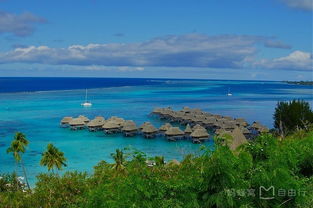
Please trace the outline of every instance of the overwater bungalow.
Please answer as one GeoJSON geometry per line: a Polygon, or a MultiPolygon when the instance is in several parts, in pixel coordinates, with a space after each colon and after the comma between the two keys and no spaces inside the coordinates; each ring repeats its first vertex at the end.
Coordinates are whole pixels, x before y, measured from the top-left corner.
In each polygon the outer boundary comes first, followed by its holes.
{"type": "Polygon", "coordinates": [[[226,131],[231,131],[235,129],[237,127],[235,122],[233,121],[228,121],[224,122],[224,125],[223,126],[226,131]]]}
{"type": "Polygon", "coordinates": [[[162,114],[163,110],[162,108],[154,108],[152,112],[152,114],[158,115],[162,114]]]}
{"type": "Polygon", "coordinates": [[[94,119],[94,120],[105,121],[105,118],[102,116],[96,116],[94,119]]]}
{"type": "Polygon", "coordinates": [[[190,136],[192,137],[192,142],[195,143],[202,143],[200,142],[209,138],[209,135],[206,129],[204,128],[197,128],[194,130],[193,131],[190,136]]]}
{"type": "Polygon", "coordinates": [[[86,124],[90,121],[86,116],[82,115],[81,115],[77,118],[79,118],[86,124]]]}
{"type": "Polygon", "coordinates": [[[94,118],[96,119],[94,119],[87,123],[87,128],[88,126],[89,131],[97,131],[102,130],[102,126],[105,124],[105,120],[94,118]]]}
{"type": "Polygon", "coordinates": [[[159,128],[159,132],[161,135],[165,135],[165,133],[168,129],[172,127],[172,125],[170,123],[166,123],[164,124],[159,128]]]}
{"type": "Polygon", "coordinates": [[[122,133],[123,131],[124,136],[128,137],[135,136],[137,134],[138,128],[135,123],[135,122],[131,120],[126,120],[128,121],[125,121],[122,128],[122,133]]]}
{"type": "Polygon", "coordinates": [[[69,123],[71,130],[77,130],[84,129],[85,127],[85,123],[83,119],[79,117],[77,118],[73,118],[69,123]]]}
{"type": "Polygon", "coordinates": [[[124,119],[116,116],[111,116],[113,117],[110,117],[107,121],[116,123],[117,124],[121,127],[124,125],[122,124],[126,121],[124,119]]]}
{"type": "Polygon", "coordinates": [[[192,129],[193,131],[197,129],[206,129],[204,127],[199,124],[196,124],[196,125],[192,127],[192,129]]]}
{"type": "Polygon", "coordinates": [[[186,106],[182,108],[183,109],[179,111],[182,112],[185,114],[189,113],[193,110],[192,109],[186,106]]]}
{"type": "Polygon", "coordinates": [[[252,123],[251,128],[259,134],[262,133],[268,133],[269,131],[269,129],[265,126],[261,124],[258,122],[253,122],[253,125],[252,123]]]}
{"type": "Polygon", "coordinates": [[[191,124],[193,121],[193,116],[191,115],[186,115],[182,117],[182,121],[179,123],[182,125],[191,124]]]}
{"type": "Polygon", "coordinates": [[[231,132],[221,128],[220,129],[216,129],[215,132],[216,135],[221,136],[225,134],[231,134],[231,132]]]}
{"type": "Polygon", "coordinates": [[[192,130],[189,124],[187,124],[185,130],[184,129],[185,137],[189,138],[187,137],[191,137],[190,136],[192,132],[192,130]]]}
{"type": "Polygon", "coordinates": [[[178,139],[182,139],[184,136],[184,132],[177,127],[171,127],[165,132],[165,136],[166,135],[168,140],[171,141],[176,141],[178,139]]]}
{"type": "Polygon", "coordinates": [[[143,128],[148,125],[152,125],[151,124],[150,122],[144,122],[140,127],[139,125],[139,129],[141,132],[143,128]]]}
{"type": "Polygon", "coordinates": [[[247,139],[250,139],[251,137],[251,132],[249,131],[250,130],[245,127],[241,126],[239,127],[242,132],[247,139]]]}
{"type": "Polygon", "coordinates": [[[216,123],[216,118],[212,117],[207,117],[202,123],[202,124],[205,128],[210,129],[214,128],[214,124],[216,123]]]}
{"type": "Polygon", "coordinates": [[[262,125],[261,128],[258,129],[258,132],[261,133],[268,133],[269,131],[269,129],[265,126],[262,125]]]}
{"type": "Polygon", "coordinates": [[[224,116],[222,117],[226,120],[233,120],[233,118],[229,116],[224,116]]]}
{"type": "Polygon", "coordinates": [[[213,115],[216,119],[221,119],[223,117],[220,115],[217,114],[213,115]]]}
{"type": "Polygon", "coordinates": [[[121,128],[119,124],[111,120],[110,121],[106,121],[102,127],[103,128],[105,133],[110,134],[116,133],[120,132],[121,128]]]}
{"type": "Polygon", "coordinates": [[[157,132],[158,132],[158,129],[153,126],[152,124],[148,124],[148,125],[143,126],[142,130],[141,130],[145,138],[153,138],[155,137],[157,132]]]}
{"type": "Polygon", "coordinates": [[[195,115],[193,119],[193,122],[196,124],[200,124],[201,125],[205,119],[206,117],[203,115],[195,115]]]}
{"type": "Polygon", "coordinates": [[[68,127],[69,126],[69,122],[74,118],[71,117],[65,117],[61,120],[60,125],[62,127],[68,127]]]}
{"type": "Polygon", "coordinates": [[[235,121],[237,126],[240,126],[247,127],[248,125],[247,121],[243,118],[236,118],[235,121]]]}

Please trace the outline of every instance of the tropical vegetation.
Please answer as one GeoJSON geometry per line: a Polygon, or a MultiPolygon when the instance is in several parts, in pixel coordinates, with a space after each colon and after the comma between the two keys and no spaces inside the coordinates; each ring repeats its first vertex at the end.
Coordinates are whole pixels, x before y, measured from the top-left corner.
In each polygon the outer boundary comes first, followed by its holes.
{"type": "MultiPolygon", "coordinates": [[[[122,207],[155,208],[197,208],[218,207],[225,208],[232,207],[251,208],[258,207],[265,208],[269,207],[306,208],[313,208],[313,131],[312,122],[304,127],[295,128],[283,137],[274,133],[263,134],[232,151],[225,142],[219,142],[226,139],[215,137],[214,149],[202,146],[198,153],[191,155],[186,155],[182,161],[167,161],[161,156],[151,158],[141,151],[130,149],[117,149],[115,153],[112,153],[113,163],[101,161],[95,166],[92,174],[74,171],[57,174],[53,172],[43,173],[37,176],[37,181],[31,191],[25,191],[25,186],[17,180],[15,173],[2,175],[0,179],[0,207],[13,208],[24,208],[45,207],[62,208],[66,207],[73,208],[81,207],[86,208],[108,207],[118,208],[122,207]]],[[[50,143],[43,155],[41,162],[48,170],[61,169],[65,164],[66,160],[63,153],[50,143]]],[[[15,152],[19,153],[24,151],[10,151],[15,152]]]]}

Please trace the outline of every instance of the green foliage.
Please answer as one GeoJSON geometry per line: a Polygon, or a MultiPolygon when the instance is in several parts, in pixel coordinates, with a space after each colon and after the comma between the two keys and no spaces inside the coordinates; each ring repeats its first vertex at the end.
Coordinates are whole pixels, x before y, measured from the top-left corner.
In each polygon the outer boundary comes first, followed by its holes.
{"type": "Polygon", "coordinates": [[[7,150],[7,153],[12,153],[16,162],[16,164],[20,163],[22,167],[23,171],[26,181],[28,189],[30,190],[30,186],[29,185],[25,167],[23,162],[21,153],[25,153],[26,149],[27,145],[28,147],[29,142],[24,134],[20,132],[17,132],[14,137],[13,141],[12,141],[10,146],[7,150]]]}
{"type": "Polygon", "coordinates": [[[125,166],[124,167],[125,159],[124,154],[122,150],[118,149],[117,148],[116,153],[112,153],[111,155],[113,158],[115,162],[114,166],[113,167],[115,170],[120,171],[120,172],[124,170],[125,166]]]}
{"type": "Polygon", "coordinates": [[[55,168],[59,169],[58,170],[62,169],[62,166],[66,166],[66,158],[64,157],[64,153],[58,150],[54,145],[50,143],[50,144],[47,145],[47,150],[43,153],[42,158],[40,162],[40,165],[45,166],[48,168],[48,171],[52,170],[55,168]]]}
{"type": "Polygon", "coordinates": [[[38,181],[34,190],[33,198],[39,199],[34,207],[51,207],[55,208],[60,207],[77,207],[80,202],[84,199],[82,194],[89,190],[88,183],[88,178],[86,173],[72,172],[66,172],[63,176],[59,176],[55,174],[41,174],[37,177],[38,181]]]}
{"type": "Polygon", "coordinates": [[[94,173],[90,175],[77,172],[68,172],[62,175],[48,174],[40,174],[32,193],[25,193],[18,189],[8,189],[3,183],[14,183],[14,176],[7,176],[0,180],[0,200],[5,207],[20,207],[31,208],[35,207],[60,208],[66,207],[73,208],[83,207],[88,208],[102,207],[171,208],[180,208],[239,207],[246,208],[262,207],[312,208],[313,202],[313,178],[312,174],[313,168],[313,132],[302,132],[301,139],[298,138],[298,134],[290,135],[283,140],[279,140],[271,134],[264,134],[233,152],[225,145],[225,139],[215,145],[214,150],[201,147],[203,149],[196,155],[187,155],[180,163],[168,162],[162,157],[149,158],[141,151],[129,149],[116,151],[112,156],[115,162],[113,164],[101,161],[94,168],[94,173]],[[266,188],[275,187],[276,195],[272,200],[265,200],[259,197],[261,185],[266,188]],[[148,166],[145,160],[154,160],[155,166],[148,166]],[[286,190],[286,195],[278,195],[277,190],[286,190]],[[288,195],[288,191],[296,191],[296,195],[288,195]]]}
{"type": "Polygon", "coordinates": [[[278,129],[279,129],[280,133],[283,134],[288,134],[298,129],[307,129],[308,125],[313,123],[313,113],[308,102],[301,100],[291,100],[293,101],[285,102],[278,102],[276,109],[275,107],[274,120],[274,127],[278,129]]]}
{"type": "Polygon", "coordinates": [[[23,133],[19,132],[17,132],[14,137],[14,139],[11,143],[10,147],[7,149],[7,153],[12,153],[16,161],[16,162],[20,162],[22,158],[21,155],[22,152],[23,154],[26,150],[27,145],[28,147],[29,142],[26,138],[26,137],[23,133]]]}
{"type": "Polygon", "coordinates": [[[16,173],[11,173],[13,174],[0,174],[0,192],[11,192],[20,191],[24,190],[25,186],[25,185],[18,180],[16,173]]]}

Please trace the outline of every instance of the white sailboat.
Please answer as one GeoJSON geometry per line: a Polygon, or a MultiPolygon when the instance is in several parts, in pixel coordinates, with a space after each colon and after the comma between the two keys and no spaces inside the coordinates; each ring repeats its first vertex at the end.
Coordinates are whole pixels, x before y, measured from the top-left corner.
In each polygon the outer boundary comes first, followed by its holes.
{"type": "Polygon", "coordinates": [[[232,93],[230,93],[230,88],[228,88],[228,91],[227,96],[232,96],[232,93]]]}
{"type": "Polygon", "coordinates": [[[85,102],[80,104],[85,107],[89,107],[93,105],[92,104],[89,100],[88,102],[88,92],[86,88],[85,98],[85,102]]]}

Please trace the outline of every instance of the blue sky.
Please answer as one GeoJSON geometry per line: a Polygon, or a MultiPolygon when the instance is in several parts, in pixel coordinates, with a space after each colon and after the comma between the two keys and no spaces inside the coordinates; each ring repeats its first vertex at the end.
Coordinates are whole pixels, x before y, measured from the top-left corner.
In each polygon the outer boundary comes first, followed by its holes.
{"type": "Polygon", "coordinates": [[[22,1],[18,0],[0,0],[0,76],[89,76],[96,77],[156,77],[226,79],[287,80],[312,80],[312,0],[171,0],[113,0],[74,0],[61,1],[33,0],[22,1]]]}

